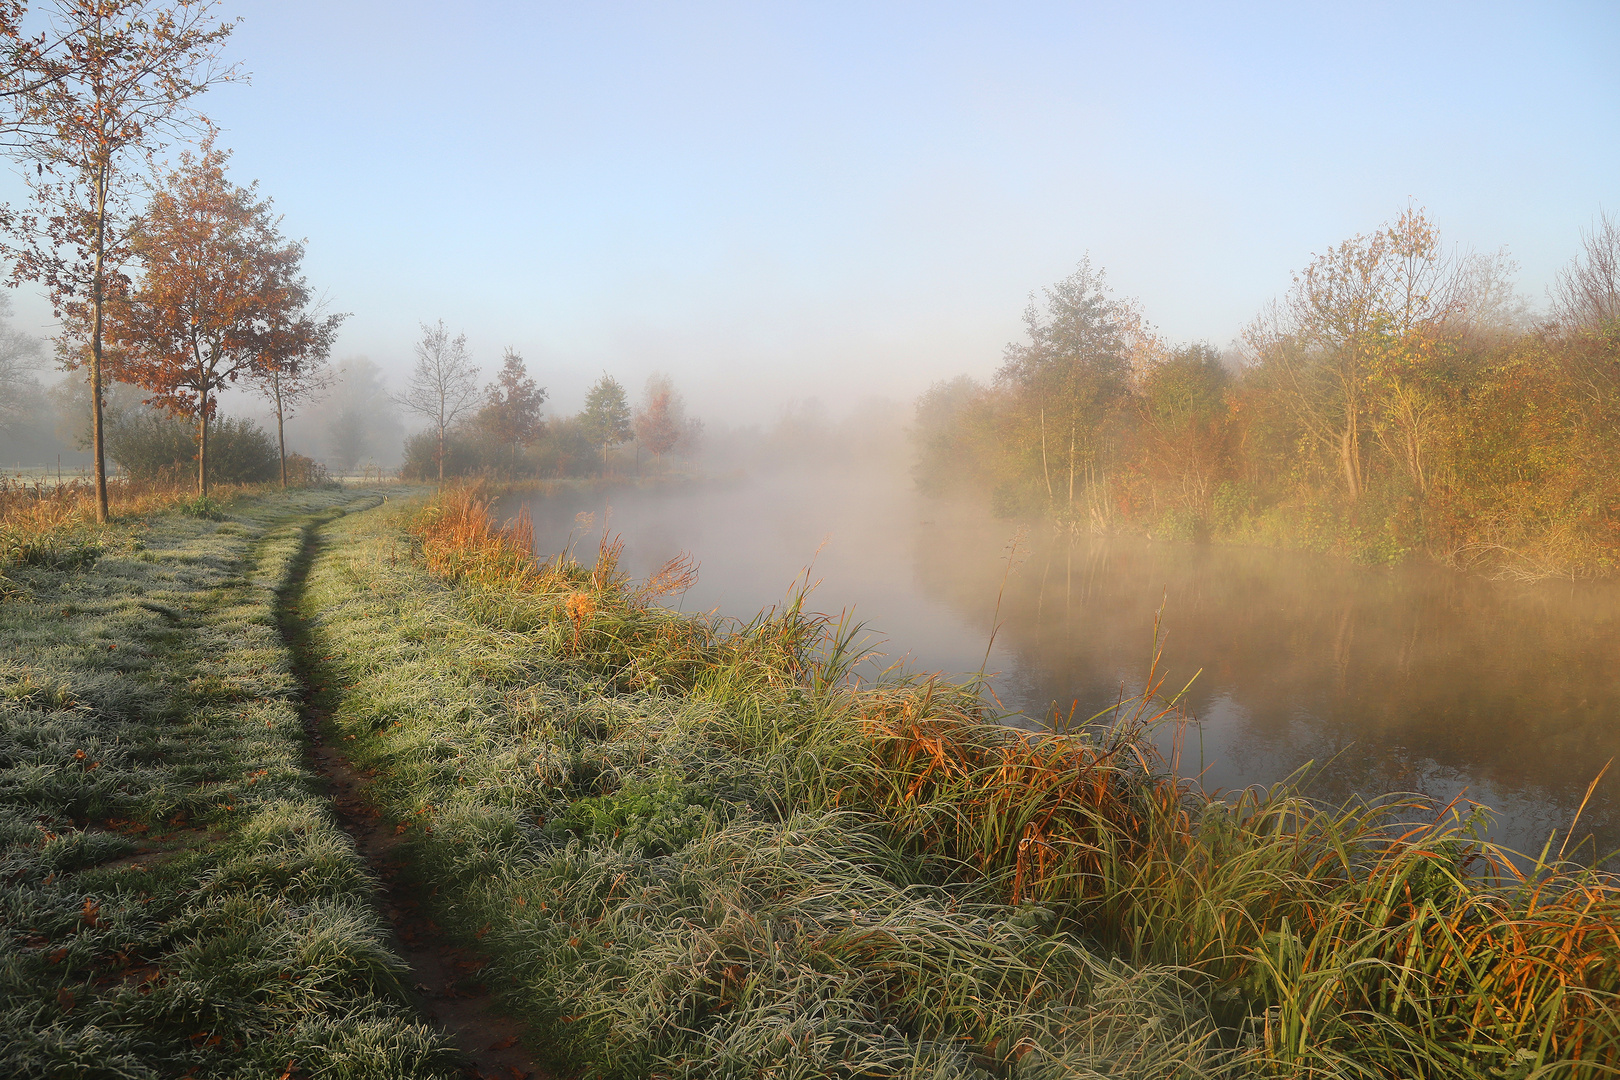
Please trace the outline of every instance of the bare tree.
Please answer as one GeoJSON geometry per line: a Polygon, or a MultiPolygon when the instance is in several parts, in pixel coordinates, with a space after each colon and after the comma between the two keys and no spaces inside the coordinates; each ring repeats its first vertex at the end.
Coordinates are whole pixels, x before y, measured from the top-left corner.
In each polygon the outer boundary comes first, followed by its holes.
{"type": "Polygon", "coordinates": [[[1557,274],[1552,291],[1553,311],[1558,321],[1570,329],[1583,328],[1600,329],[1620,319],[1620,218],[1604,212],[1593,230],[1582,232],[1583,253],[1557,274]]]}
{"type": "Polygon", "coordinates": [[[464,333],[451,338],[440,319],[434,325],[420,324],[424,335],[414,348],[417,360],[407,392],[396,399],[397,403],[429,420],[436,428],[438,444],[437,455],[439,482],[443,483],[446,432],[458,417],[480,404],[483,399],[478,383],[479,369],[471,363],[464,333]]]}
{"type": "Polygon", "coordinates": [[[271,366],[256,381],[258,388],[270,403],[275,413],[280,464],[280,483],[284,489],[287,485],[287,458],[285,432],[285,421],[304,405],[315,402],[331,389],[334,379],[326,358],[331,346],[327,343],[318,350],[313,349],[271,366]]]}
{"type": "Polygon", "coordinates": [[[24,414],[27,401],[39,393],[38,384],[32,373],[43,357],[43,346],[39,340],[11,326],[9,321],[12,310],[9,294],[0,293],[0,430],[6,427],[24,414]]]}
{"type": "Polygon", "coordinates": [[[51,28],[39,49],[18,55],[33,66],[21,83],[25,90],[6,98],[14,113],[7,124],[15,153],[36,165],[35,174],[22,174],[31,187],[35,210],[6,218],[19,243],[0,246],[0,254],[13,260],[11,282],[38,281],[46,286],[59,318],[65,315],[85,328],[85,340],[69,356],[71,366],[88,365],[91,388],[92,433],[98,521],[108,516],[102,414],[104,305],[127,283],[118,267],[127,253],[131,183],[138,175],[130,166],[160,149],[166,140],[200,121],[192,100],[214,84],[241,78],[235,68],[219,66],[218,51],[234,24],[215,22],[212,2],[161,3],[154,0],[57,0],[51,28]]]}

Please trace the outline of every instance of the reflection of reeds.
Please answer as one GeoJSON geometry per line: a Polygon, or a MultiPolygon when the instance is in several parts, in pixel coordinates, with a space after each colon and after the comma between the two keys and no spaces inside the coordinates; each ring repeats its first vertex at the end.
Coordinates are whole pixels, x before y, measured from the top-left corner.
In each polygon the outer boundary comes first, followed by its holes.
{"type": "MultiPolygon", "coordinates": [[[[463,579],[485,619],[550,635],[555,651],[620,688],[676,693],[716,709],[703,736],[722,754],[757,761],[773,779],[776,814],[843,812],[878,824],[893,854],[935,885],[997,895],[1032,926],[1096,943],[1131,964],[1179,969],[1228,1032],[1231,1072],[1297,1076],[1612,1076],[1620,1071],[1620,889],[1613,878],[1550,856],[1524,861],[1478,838],[1484,811],[1455,803],[1439,811],[1399,796],[1328,807],[1306,798],[1293,782],[1216,798],[1176,774],[1154,746],[1153,727],[1178,719],[1153,662],[1144,692],[1073,732],[1035,735],[995,723],[970,685],[918,677],[864,686],[849,678],[855,629],[802,611],[803,595],[745,625],[670,612],[648,603],[662,588],[687,581],[693,567],[676,559],[638,589],[617,570],[618,545],[605,537],[591,571],[565,558],[539,566],[511,531],[495,530],[475,492],[448,491],[414,526],[428,564],[463,579]]],[[[1032,1030],[977,1028],[957,1010],[915,1021],[921,1031],[965,1025],[982,1061],[1011,1070],[1032,1030]]],[[[894,973],[924,962],[879,944],[903,939],[850,932],[842,956],[894,973]]],[[[946,919],[928,937],[930,951],[976,947],[946,919]]],[[[737,1001],[747,979],[721,968],[716,1000],[737,1001]]],[[[763,960],[735,942],[737,972],[759,971],[763,960]]],[[[928,994],[904,982],[922,1010],[928,994]]]]}

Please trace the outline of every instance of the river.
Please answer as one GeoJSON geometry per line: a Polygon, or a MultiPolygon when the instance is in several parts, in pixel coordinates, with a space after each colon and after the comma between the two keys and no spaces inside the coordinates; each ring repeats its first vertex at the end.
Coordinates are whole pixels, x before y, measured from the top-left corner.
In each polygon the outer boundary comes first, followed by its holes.
{"type": "MultiPolygon", "coordinates": [[[[781,601],[804,575],[814,587],[806,607],[835,615],[850,609],[868,628],[868,676],[894,663],[915,671],[990,672],[989,688],[1018,723],[1045,723],[1056,710],[1085,718],[1142,688],[1159,616],[1166,690],[1192,682],[1183,706],[1199,723],[1186,734],[1181,766],[1211,789],[1273,783],[1310,764],[1309,793],[1326,800],[1411,790],[1445,801],[1460,794],[1492,807],[1499,820],[1492,837],[1521,850],[1538,850],[1553,830],[1567,829],[1591,781],[1609,759],[1620,757],[1620,586],[1609,582],[1502,583],[1426,565],[1375,569],[1315,555],[1226,546],[1195,546],[1130,537],[1060,538],[1043,528],[990,519],[976,506],[923,498],[892,473],[786,471],[767,475],[648,487],[560,488],[529,500],[540,552],[561,550],[570,540],[587,562],[604,525],[625,540],[623,567],[639,577],[683,550],[701,563],[698,583],[670,605],[746,618],[781,601]]],[[[1576,836],[1591,835],[1581,861],[1620,850],[1620,774],[1603,779],[1581,816],[1576,836]]]]}

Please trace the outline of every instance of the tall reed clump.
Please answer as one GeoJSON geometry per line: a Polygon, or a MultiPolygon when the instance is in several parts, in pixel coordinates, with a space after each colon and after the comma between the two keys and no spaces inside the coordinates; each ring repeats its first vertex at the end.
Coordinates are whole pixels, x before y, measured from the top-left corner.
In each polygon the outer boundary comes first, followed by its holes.
{"type": "MultiPolygon", "coordinates": [[[[943,905],[973,903],[976,916],[1018,925],[1053,943],[1093,943],[1123,962],[1194,988],[1218,1024],[1225,1057],[1199,1040],[1199,1070],[1241,1075],[1410,1077],[1599,1077],[1620,1074],[1620,888],[1612,877],[1562,860],[1563,851],[1525,860],[1478,839],[1484,811],[1392,797],[1324,807],[1288,783],[1217,798],[1184,781],[1154,747],[1153,728],[1177,721],[1151,672],[1146,693],[1076,733],[1038,735],[1011,729],[986,714],[974,689],[923,677],[864,686],[849,678],[854,628],[805,614],[797,600],[746,625],[673,613],[652,602],[691,572],[679,562],[638,588],[617,570],[618,545],[605,537],[589,570],[566,555],[538,563],[525,525],[498,530],[478,489],[449,489],[410,526],[427,565],[463,584],[466,609],[488,625],[532,636],[566,670],[591,673],[607,691],[680,701],[705,717],[699,737],[733,758],[679,782],[681,807],[706,807],[711,826],[681,835],[670,851],[704,843],[735,818],[714,770],[752,769],[752,803],[781,819],[829,814],[870,829],[918,888],[939,889],[943,905]]],[[[1023,1045],[1048,1048],[1063,1041],[1028,1018],[975,1024],[954,1008],[920,1006],[911,1028],[970,1040],[975,1059],[998,1073],[1019,1074],[1023,1045]]],[[[547,791],[559,816],[577,830],[628,828],[627,794],[654,806],[660,798],[627,760],[590,771],[592,787],[567,792],[563,772],[547,791]]],[[[848,978],[907,971],[888,1000],[924,1001],[951,972],[929,968],[928,954],[966,947],[968,932],[948,919],[896,956],[850,927],[839,940],[873,943],[848,978]]],[[[757,961],[717,968],[709,1010],[735,998],[757,961]]],[[[788,885],[806,871],[767,861],[748,873],[782,874],[782,888],[838,891],[839,883],[788,885]]]]}
{"type": "Polygon", "coordinates": [[[987,725],[967,711],[938,708],[931,686],[919,693],[855,693],[877,762],[865,787],[908,846],[941,853],[1005,884],[1010,902],[1040,904],[1077,931],[1135,962],[1168,963],[1190,968],[1227,1026],[1249,1037],[1257,1064],[1326,1075],[1531,1075],[1606,1076],[1620,1069],[1620,884],[1605,874],[1542,855],[1523,870],[1523,859],[1476,838],[1484,814],[1394,797],[1336,807],[1317,805],[1286,784],[1218,799],[1177,778],[1150,742],[1145,704],[1098,735],[1035,735],[987,725]],[[1427,812],[1428,822],[1401,825],[1427,812]]]}
{"type": "Polygon", "coordinates": [[[532,524],[524,510],[512,524],[498,528],[489,512],[489,496],[481,482],[445,488],[407,526],[428,569],[473,589],[482,616],[508,629],[549,631],[555,652],[580,666],[607,675],[618,690],[690,691],[724,671],[746,670],[748,684],[791,689],[805,676],[821,637],[822,623],[804,617],[797,603],[759,618],[742,633],[731,632],[728,620],[674,612],[656,605],[658,598],[685,591],[696,580],[697,566],[686,556],[675,557],[638,585],[618,568],[623,542],[603,534],[593,564],[587,568],[567,550],[543,561],[536,556],[532,524]]]}

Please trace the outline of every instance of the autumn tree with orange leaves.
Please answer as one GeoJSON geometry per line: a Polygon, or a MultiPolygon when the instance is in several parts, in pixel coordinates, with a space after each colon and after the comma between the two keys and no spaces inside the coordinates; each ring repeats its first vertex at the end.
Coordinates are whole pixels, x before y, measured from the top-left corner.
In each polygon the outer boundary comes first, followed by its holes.
{"type": "MultiPolygon", "coordinates": [[[[108,303],[127,283],[119,268],[129,254],[128,229],[133,220],[132,184],[144,175],[146,158],[202,121],[192,103],[212,85],[240,78],[236,69],[219,63],[219,48],[234,26],[216,21],[210,0],[55,0],[48,30],[41,37],[17,45],[0,68],[8,76],[0,97],[10,112],[0,120],[13,152],[35,167],[22,173],[31,190],[33,208],[23,213],[4,212],[4,225],[15,240],[0,246],[0,254],[12,261],[10,282],[35,281],[44,284],[57,314],[75,335],[62,353],[69,367],[87,367],[92,407],[92,437],[98,521],[108,520],[102,404],[106,380],[104,334],[108,303]]],[[[23,12],[20,4],[5,7],[8,32],[23,12]]]]}
{"type": "Polygon", "coordinates": [[[133,233],[130,248],[142,266],[139,284],[112,306],[112,335],[119,350],[123,378],[152,392],[151,402],[196,421],[199,494],[206,494],[208,481],[208,422],[216,411],[218,392],[242,378],[286,386],[310,375],[314,364],[326,356],[344,315],[321,316],[300,270],[304,245],[281,237],[270,200],[257,198],[257,182],[243,189],[224,175],[229,153],[215,148],[210,136],[197,156],[182,154],[178,167],[165,177],[133,233]]]}
{"type": "Polygon", "coordinates": [[[688,430],[683,397],[666,374],[654,374],[647,380],[641,406],[636,410],[633,423],[637,440],[641,447],[653,454],[656,461],[679,445],[688,430]]]}

